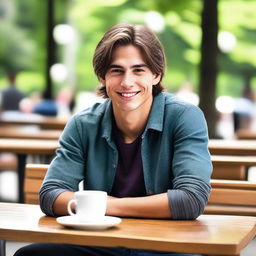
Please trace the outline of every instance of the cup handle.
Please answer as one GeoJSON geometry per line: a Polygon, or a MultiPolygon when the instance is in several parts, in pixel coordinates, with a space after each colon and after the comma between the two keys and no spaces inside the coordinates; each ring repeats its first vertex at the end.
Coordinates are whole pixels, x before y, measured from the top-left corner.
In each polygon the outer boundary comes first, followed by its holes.
{"type": "Polygon", "coordinates": [[[68,213],[71,215],[75,215],[75,213],[73,212],[71,207],[74,202],[75,205],[75,200],[73,199],[69,201],[67,207],[68,213]]]}

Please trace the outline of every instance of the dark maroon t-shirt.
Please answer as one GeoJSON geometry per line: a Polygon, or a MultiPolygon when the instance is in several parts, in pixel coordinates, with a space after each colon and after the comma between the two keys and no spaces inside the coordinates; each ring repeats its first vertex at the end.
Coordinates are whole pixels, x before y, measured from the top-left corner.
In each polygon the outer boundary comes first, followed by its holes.
{"type": "Polygon", "coordinates": [[[112,196],[121,197],[130,197],[145,196],[146,192],[144,179],[142,162],[141,153],[141,135],[136,140],[131,143],[124,143],[121,133],[115,124],[113,124],[113,137],[119,152],[119,157],[117,169],[115,178],[113,186],[111,193],[112,196]]]}

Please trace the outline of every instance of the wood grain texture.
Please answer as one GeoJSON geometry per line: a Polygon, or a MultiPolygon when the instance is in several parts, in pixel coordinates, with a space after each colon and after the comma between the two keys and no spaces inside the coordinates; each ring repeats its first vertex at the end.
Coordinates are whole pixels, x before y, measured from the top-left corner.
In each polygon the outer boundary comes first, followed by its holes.
{"type": "Polygon", "coordinates": [[[222,255],[238,255],[243,248],[252,240],[256,233],[256,217],[234,216],[204,215],[193,221],[184,221],[141,219],[123,218],[121,224],[114,228],[102,231],[87,231],[68,229],[61,226],[56,222],[55,218],[45,217],[37,205],[32,205],[0,203],[0,239],[27,242],[42,242],[63,243],[100,246],[122,246],[130,248],[145,249],[189,253],[196,253],[222,255]]]}

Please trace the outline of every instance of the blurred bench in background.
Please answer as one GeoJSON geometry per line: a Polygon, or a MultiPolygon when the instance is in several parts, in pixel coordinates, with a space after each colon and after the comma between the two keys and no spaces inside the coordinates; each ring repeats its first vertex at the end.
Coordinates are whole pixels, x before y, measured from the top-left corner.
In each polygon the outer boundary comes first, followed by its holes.
{"type": "Polygon", "coordinates": [[[241,180],[247,180],[248,178],[248,171],[250,167],[256,166],[256,156],[230,156],[222,155],[224,156],[216,155],[212,155],[211,158],[213,164],[213,168],[212,179],[220,179],[241,180]]]}
{"type": "Polygon", "coordinates": [[[218,214],[237,215],[252,216],[256,216],[256,183],[245,181],[223,180],[211,180],[212,190],[210,196],[209,201],[205,209],[204,213],[209,214],[218,214]]]}
{"type": "Polygon", "coordinates": [[[38,193],[47,170],[49,166],[50,165],[44,164],[27,164],[26,167],[25,172],[24,191],[24,199],[25,203],[32,204],[38,204],[39,202],[38,193]]]}
{"type": "Polygon", "coordinates": [[[256,140],[256,131],[247,129],[240,129],[236,131],[235,136],[237,139],[242,140],[256,140]]]}

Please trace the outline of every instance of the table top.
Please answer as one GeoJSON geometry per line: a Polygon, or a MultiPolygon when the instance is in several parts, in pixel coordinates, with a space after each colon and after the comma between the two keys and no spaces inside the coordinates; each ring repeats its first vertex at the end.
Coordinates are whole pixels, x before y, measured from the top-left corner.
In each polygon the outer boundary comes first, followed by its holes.
{"type": "Polygon", "coordinates": [[[211,154],[222,155],[256,155],[256,140],[226,140],[216,139],[213,139],[209,140],[209,149],[211,153],[211,154]]]}
{"type": "Polygon", "coordinates": [[[26,125],[37,125],[43,128],[52,129],[63,129],[65,126],[68,120],[68,118],[52,117],[48,117],[36,114],[27,113],[23,113],[12,111],[8,111],[0,113],[0,124],[5,125],[15,125],[19,124],[26,125]]]}
{"type": "Polygon", "coordinates": [[[143,249],[147,249],[188,253],[196,253],[221,255],[238,255],[243,248],[252,240],[256,233],[256,217],[238,216],[204,215],[200,216],[197,220],[191,221],[184,221],[143,219],[123,218],[122,223],[115,227],[107,230],[99,231],[93,231],[77,230],[65,228],[56,222],[56,218],[44,216],[38,205],[31,205],[8,203],[0,203],[0,239],[7,240],[25,242],[48,242],[100,246],[122,246],[130,248],[143,249]]]}
{"type": "Polygon", "coordinates": [[[4,139],[0,138],[0,152],[9,152],[19,154],[27,154],[37,155],[41,154],[46,155],[52,155],[56,152],[55,151],[59,146],[59,142],[56,140],[51,140],[21,139],[12,139],[6,138],[4,139]]]}
{"type": "Polygon", "coordinates": [[[63,130],[55,129],[40,129],[39,127],[29,126],[28,126],[8,125],[10,126],[1,126],[0,129],[0,138],[4,138],[31,139],[41,139],[48,140],[53,139],[58,140],[63,130]]]}

